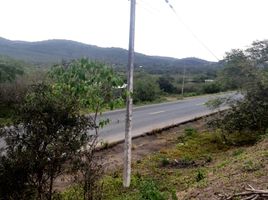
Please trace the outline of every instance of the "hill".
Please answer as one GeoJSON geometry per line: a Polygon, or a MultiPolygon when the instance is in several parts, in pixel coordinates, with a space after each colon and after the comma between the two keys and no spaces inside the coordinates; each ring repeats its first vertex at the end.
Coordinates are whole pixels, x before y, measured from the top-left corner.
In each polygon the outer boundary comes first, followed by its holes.
{"type": "MultiPolygon", "coordinates": [[[[88,57],[89,59],[96,60],[122,67],[127,65],[128,51],[124,49],[120,48],[103,48],[96,46],[68,40],[48,40],[36,42],[14,41],[3,38],[0,37],[0,55],[8,56],[16,59],[21,60],[35,64],[47,66],[66,60],[66,61],[83,57],[88,57]]],[[[135,67],[142,66],[148,71],[154,73],[160,73],[170,71],[178,70],[184,67],[190,68],[194,70],[203,70],[208,68],[215,67],[216,63],[196,58],[191,58],[179,59],[167,57],[154,56],[150,56],[139,53],[136,53],[135,58],[135,67]]]]}

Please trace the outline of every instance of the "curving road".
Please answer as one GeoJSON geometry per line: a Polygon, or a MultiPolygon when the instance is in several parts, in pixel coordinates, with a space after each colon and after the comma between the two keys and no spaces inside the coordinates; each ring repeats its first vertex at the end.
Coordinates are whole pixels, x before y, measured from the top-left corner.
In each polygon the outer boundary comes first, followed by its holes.
{"type": "MultiPolygon", "coordinates": [[[[213,112],[207,108],[205,104],[207,101],[216,97],[223,96],[231,95],[230,92],[229,94],[217,95],[204,96],[200,97],[190,98],[173,102],[157,104],[145,106],[138,107],[134,108],[133,113],[133,121],[132,136],[140,135],[153,130],[158,129],[177,124],[202,116],[209,114],[213,112]]],[[[104,113],[102,117],[105,118],[109,118],[110,122],[107,126],[100,130],[100,136],[102,140],[110,142],[115,142],[124,139],[125,129],[125,110],[118,110],[104,113]]]]}

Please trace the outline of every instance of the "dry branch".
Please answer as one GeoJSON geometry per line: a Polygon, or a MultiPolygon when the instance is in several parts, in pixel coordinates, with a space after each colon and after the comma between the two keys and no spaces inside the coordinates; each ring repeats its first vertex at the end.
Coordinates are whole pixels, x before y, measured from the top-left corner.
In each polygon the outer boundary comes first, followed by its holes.
{"type": "Polygon", "coordinates": [[[250,185],[249,184],[247,188],[245,188],[246,191],[245,192],[237,193],[231,196],[226,198],[226,200],[231,200],[235,198],[233,197],[241,197],[242,199],[243,200],[253,200],[264,199],[268,199],[268,190],[260,190],[256,189],[250,185]]]}

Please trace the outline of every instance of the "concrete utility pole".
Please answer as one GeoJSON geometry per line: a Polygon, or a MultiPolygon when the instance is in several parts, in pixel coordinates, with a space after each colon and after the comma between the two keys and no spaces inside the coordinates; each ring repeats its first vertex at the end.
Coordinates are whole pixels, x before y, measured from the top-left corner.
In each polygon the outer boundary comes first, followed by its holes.
{"type": "Polygon", "coordinates": [[[132,109],[133,101],[132,97],[133,89],[133,82],[134,60],[134,47],[135,25],[135,16],[136,4],[136,0],[131,0],[130,17],[130,22],[129,43],[128,64],[128,73],[127,92],[128,90],[126,105],[127,103],[126,114],[125,136],[124,155],[124,166],[123,179],[123,183],[124,187],[128,187],[130,186],[131,174],[131,157],[132,137],[131,133],[132,127],[132,109]]]}

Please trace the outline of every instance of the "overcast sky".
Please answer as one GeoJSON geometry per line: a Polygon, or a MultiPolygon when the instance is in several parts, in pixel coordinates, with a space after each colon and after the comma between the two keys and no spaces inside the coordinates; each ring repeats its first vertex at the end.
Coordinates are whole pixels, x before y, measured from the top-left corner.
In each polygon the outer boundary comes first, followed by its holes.
{"type": "MultiPolygon", "coordinates": [[[[204,46],[208,47],[219,59],[223,58],[225,52],[235,48],[245,48],[256,40],[268,39],[268,27],[267,23],[268,17],[268,0],[169,0],[178,14],[173,13],[164,0],[137,0],[137,10],[135,51],[151,55],[157,55],[174,57],[178,58],[189,57],[195,57],[215,61],[216,59],[204,46]]],[[[0,0],[0,37],[4,37],[8,39],[16,40],[37,41],[49,39],[68,39],[104,47],[117,47],[128,48],[129,10],[130,2],[127,0],[0,0]]]]}

